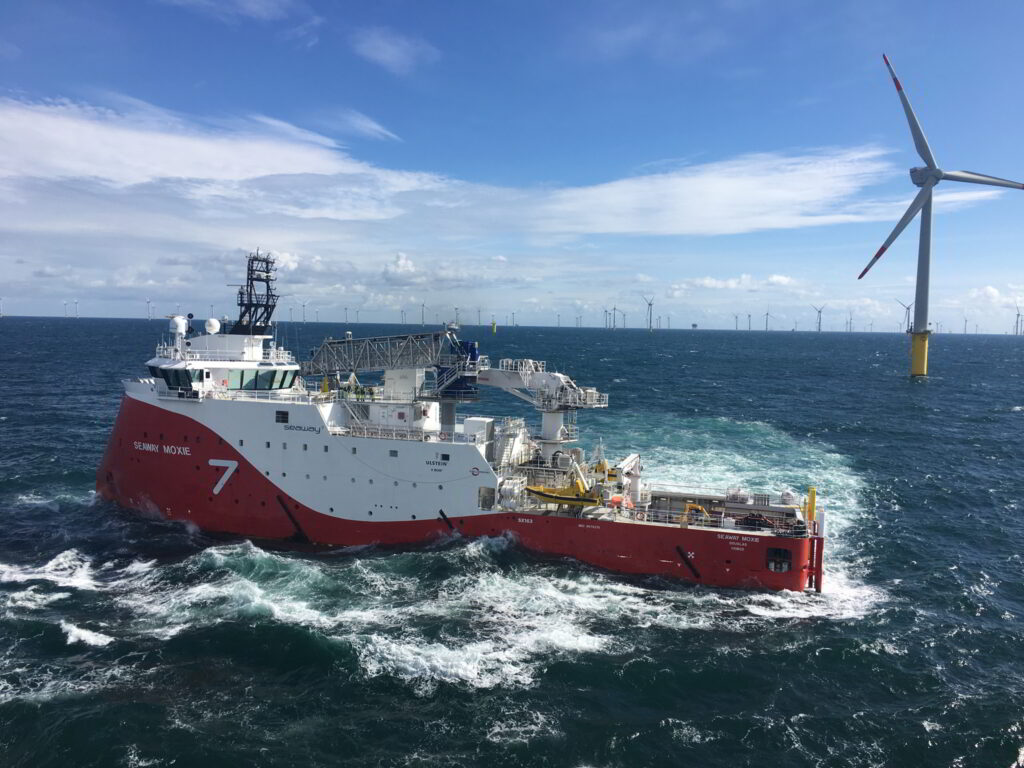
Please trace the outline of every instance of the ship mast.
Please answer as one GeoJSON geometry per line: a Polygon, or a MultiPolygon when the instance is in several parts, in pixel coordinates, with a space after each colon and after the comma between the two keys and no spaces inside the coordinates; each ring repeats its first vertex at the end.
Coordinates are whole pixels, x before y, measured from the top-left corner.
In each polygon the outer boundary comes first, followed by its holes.
{"type": "Polygon", "coordinates": [[[248,255],[246,285],[239,286],[237,298],[239,309],[239,317],[229,333],[241,335],[263,335],[269,332],[271,318],[278,300],[278,295],[274,289],[276,267],[274,257],[267,253],[262,253],[258,250],[248,255]]]}

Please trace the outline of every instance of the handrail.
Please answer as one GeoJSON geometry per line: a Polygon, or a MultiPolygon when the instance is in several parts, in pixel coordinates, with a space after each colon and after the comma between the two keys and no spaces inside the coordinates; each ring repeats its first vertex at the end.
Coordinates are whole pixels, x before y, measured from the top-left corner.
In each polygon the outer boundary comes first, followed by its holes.
{"type": "Polygon", "coordinates": [[[241,352],[235,354],[226,350],[202,350],[182,349],[172,344],[160,344],[156,346],[155,355],[162,358],[184,361],[210,361],[232,363],[259,362],[277,362],[292,363],[296,362],[294,355],[290,352],[281,348],[263,349],[261,356],[248,358],[241,352]]]}

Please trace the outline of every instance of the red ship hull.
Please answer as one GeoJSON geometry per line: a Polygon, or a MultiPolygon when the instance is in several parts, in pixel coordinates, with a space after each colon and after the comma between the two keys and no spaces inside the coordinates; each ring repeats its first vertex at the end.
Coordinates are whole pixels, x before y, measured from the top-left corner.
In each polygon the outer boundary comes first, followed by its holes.
{"type": "Polygon", "coordinates": [[[534,512],[501,512],[464,516],[442,516],[424,509],[427,519],[395,522],[356,521],[323,514],[292,499],[217,434],[193,419],[125,397],[97,475],[97,494],[123,507],[195,524],[202,530],[264,540],[285,540],[314,546],[407,545],[429,541],[456,533],[469,537],[513,534],[524,547],[542,553],[570,557],[610,571],[670,577],[709,586],[801,591],[810,586],[821,590],[822,538],[781,537],[756,533],[584,519],[545,515],[534,512]],[[165,434],[183,438],[190,448],[187,455],[178,456],[172,471],[159,453],[140,452],[132,447],[146,435],[165,434]],[[225,469],[208,464],[210,459],[223,460],[227,455],[239,464],[217,495],[210,494],[225,469]],[[790,551],[792,567],[783,573],[768,569],[768,549],[790,551]]]}

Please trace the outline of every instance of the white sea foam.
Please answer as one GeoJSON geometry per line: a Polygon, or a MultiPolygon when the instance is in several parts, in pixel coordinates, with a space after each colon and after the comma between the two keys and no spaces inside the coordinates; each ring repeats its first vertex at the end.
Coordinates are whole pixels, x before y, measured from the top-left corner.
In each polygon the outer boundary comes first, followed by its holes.
{"type": "Polygon", "coordinates": [[[38,590],[35,584],[19,592],[12,593],[7,596],[7,607],[34,610],[41,609],[52,603],[70,596],[69,592],[46,593],[38,590]]]}
{"type": "Polygon", "coordinates": [[[82,628],[70,623],[62,621],[60,624],[61,628],[67,636],[67,644],[81,643],[99,647],[105,646],[114,641],[113,637],[94,631],[82,628]]]}
{"type": "Polygon", "coordinates": [[[95,572],[89,559],[75,549],[69,549],[59,554],[41,567],[19,566],[0,563],[0,582],[23,582],[40,580],[51,582],[59,586],[85,590],[100,590],[101,586],[94,577],[95,572]]]}
{"type": "Polygon", "coordinates": [[[526,744],[542,737],[556,738],[564,735],[550,718],[539,712],[531,710],[500,713],[500,717],[492,722],[488,728],[486,738],[493,743],[506,745],[511,744],[526,744]]]}

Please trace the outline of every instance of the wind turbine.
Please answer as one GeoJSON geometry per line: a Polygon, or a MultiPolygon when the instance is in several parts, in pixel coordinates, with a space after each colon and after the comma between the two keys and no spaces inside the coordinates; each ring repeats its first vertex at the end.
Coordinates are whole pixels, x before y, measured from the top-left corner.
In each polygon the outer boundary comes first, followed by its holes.
{"type": "Polygon", "coordinates": [[[748,331],[752,330],[751,329],[751,314],[747,312],[748,324],[748,331]]]}
{"type": "Polygon", "coordinates": [[[75,318],[79,320],[79,300],[75,298],[74,302],[75,310],[75,318]]]}
{"type": "Polygon", "coordinates": [[[810,306],[817,312],[816,330],[819,334],[821,331],[821,318],[822,312],[826,305],[822,305],[821,307],[817,307],[813,305],[810,306]]]}
{"type": "Polygon", "coordinates": [[[917,152],[927,166],[910,168],[911,181],[921,189],[889,236],[859,276],[860,280],[878,260],[919,212],[921,216],[912,345],[911,376],[927,376],[928,340],[928,310],[933,187],[943,180],[956,181],[1020,189],[1024,189],[1024,184],[968,171],[945,171],[939,168],[908,99],[887,57],[882,55],[897,90],[907,119],[917,152]]]}
{"type": "Polygon", "coordinates": [[[653,298],[655,297],[648,298],[642,295],[642,299],[643,298],[647,305],[647,317],[648,331],[651,332],[653,331],[653,316],[653,298]]]}
{"type": "Polygon", "coordinates": [[[905,313],[904,329],[908,332],[910,331],[910,310],[914,303],[913,301],[909,304],[905,304],[898,299],[896,299],[897,303],[904,307],[905,313]]]}
{"type": "Polygon", "coordinates": [[[306,306],[309,300],[300,301],[302,310],[302,323],[305,324],[306,322],[306,306]]]}
{"type": "Polygon", "coordinates": [[[735,326],[734,330],[738,331],[738,326],[739,314],[734,313],[734,316],[735,326]]]}
{"type": "Polygon", "coordinates": [[[769,318],[775,319],[770,314],[770,305],[764,316],[765,320],[765,331],[769,331],[769,318]]]}
{"type": "Polygon", "coordinates": [[[68,301],[65,300],[63,303],[64,311],[64,318],[66,319],[68,316],[68,301]]]}
{"type": "Polygon", "coordinates": [[[1014,335],[1020,335],[1021,331],[1021,322],[1022,314],[1020,310],[1019,305],[1015,303],[1016,311],[1016,318],[1014,335]]]}

